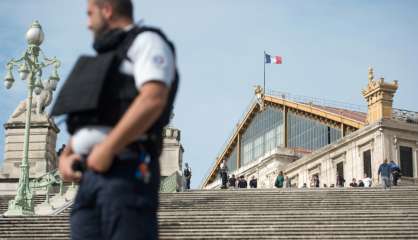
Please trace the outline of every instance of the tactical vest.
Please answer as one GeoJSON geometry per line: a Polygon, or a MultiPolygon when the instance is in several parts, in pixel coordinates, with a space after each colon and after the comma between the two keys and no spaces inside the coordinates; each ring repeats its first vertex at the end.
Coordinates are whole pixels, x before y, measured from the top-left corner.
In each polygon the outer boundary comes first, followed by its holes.
{"type": "MultiPolygon", "coordinates": [[[[61,89],[51,112],[51,116],[55,116],[67,114],[66,120],[68,132],[72,134],[79,129],[86,126],[97,125],[108,126],[112,127],[116,125],[136,97],[140,94],[136,87],[134,77],[120,72],[120,66],[123,60],[131,61],[127,55],[128,50],[138,35],[145,32],[153,32],[159,35],[168,45],[172,51],[175,58],[175,47],[160,30],[148,27],[136,27],[126,32],[122,30],[118,33],[118,41],[110,47],[98,52],[97,56],[83,56],[79,58],[68,78],[61,89]]],[[[162,148],[162,130],[169,122],[177,90],[179,79],[177,71],[175,69],[175,76],[171,85],[167,102],[163,112],[154,124],[147,131],[147,136],[154,156],[159,156],[162,148]]]]}

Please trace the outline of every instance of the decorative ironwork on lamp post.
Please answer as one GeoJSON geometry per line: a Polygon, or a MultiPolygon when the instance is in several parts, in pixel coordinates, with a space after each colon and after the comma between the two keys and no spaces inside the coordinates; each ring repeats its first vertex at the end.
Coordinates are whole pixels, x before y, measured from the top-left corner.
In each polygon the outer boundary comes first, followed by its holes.
{"type": "Polygon", "coordinates": [[[32,107],[32,100],[33,92],[38,95],[44,87],[42,79],[42,69],[52,65],[53,67],[52,73],[47,81],[48,81],[48,85],[55,89],[60,78],[59,78],[57,69],[60,67],[60,62],[56,57],[50,58],[46,57],[39,46],[41,45],[44,39],[44,34],[41,26],[38,21],[34,21],[26,34],[26,39],[29,46],[20,59],[11,59],[7,64],[7,73],[4,82],[5,86],[7,89],[11,88],[14,82],[13,73],[13,68],[18,66],[18,70],[21,80],[27,80],[28,96],[26,102],[26,110],[23,157],[20,168],[21,172],[19,182],[15,199],[9,202],[8,210],[4,215],[30,215],[34,214],[33,197],[33,193],[29,183],[29,163],[28,165],[30,126],[32,107]]]}

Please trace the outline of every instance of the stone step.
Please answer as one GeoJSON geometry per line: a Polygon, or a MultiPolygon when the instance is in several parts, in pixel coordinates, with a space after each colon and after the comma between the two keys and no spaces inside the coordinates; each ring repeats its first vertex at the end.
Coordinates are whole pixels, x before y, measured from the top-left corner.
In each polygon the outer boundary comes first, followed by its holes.
{"type": "Polygon", "coordinates": [[[271,234],[280,235],[286,235],[290,236],[295,235],[333,235],[337,236],[346,235],[380,235],[393,234],[408,235],[415,234],[415,236],[418,236],[418,229],[391,228],[383,226],[375,229],[371,228],[367,229],[367,227],[361,229],[348,227],[344,228],[327,228],[325,227],[321,228],[317,227],[305,228],[300,229],[296,226],[293,228],[280,228],[260,227],[256,229],[250,228],[236,228],[208,229],[199,228],[189,229],[179,229],[175,231],[168,231],[164,228],[160,228],[160,235],[167,235],[170,233],[173,235],[185,235],[185,236],[193,234],[195,236],[200,235],[200,236],[223,235],[243,236],[254,235],[273,235],[271,234]]]}
{"type": "MultiPolygon", "coordinates": [[[[308,189],[290,191],[282,189],[258,190],[247,189],[243,190],[193,191],[181,193],[166,193],[160,194],[160,209],[158,213],[161,239],[302,239],[418,239],[418,187],[403,187],[387,191],[380,189],[308,189]]],[[[71,206],[59,215],[40,217],[0,217],[0,239],[69,239],[69,215],[71,206]]]]}
{"type": "Polygon", "coordinates": [[[241,235],[236,236],[231,234],[226,236],[210,235],[205,236],[197,235],[170,235],[160,234],[160,239],[163,240],[189,239],[238,239],[247,239],[251,240],[256,239],[288,239],[292,240],[309,239],[327,239],[332,240],[336,239],[343,240],[350,240],[357,239],[361,240],[368,239],[383,240],[404,239],[402,240],[411,239],[415,240],[418,238],[414,235],[407,235],[393,234],[387,233],[389,234],[373,235],[359,235],[355,234],[351,235],[314,235],[310,234],[302,235],[288,235],[272,234],[270,235],[258,234],[241,236],[241,235]]]}

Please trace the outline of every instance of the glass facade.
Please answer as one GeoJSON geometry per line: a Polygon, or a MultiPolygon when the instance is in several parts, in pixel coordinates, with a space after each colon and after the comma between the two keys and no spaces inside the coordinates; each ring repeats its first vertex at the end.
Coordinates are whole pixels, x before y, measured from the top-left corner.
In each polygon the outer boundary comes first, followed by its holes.
{"type": "Polygon", "coordinates": [[[279,146],[283,146],[283,114],[281,109],[271,106],[267,106],[264,111],[256,114],[250,125],[242,136],[241,139],[241,162],[243,166],[255,160],[271,150],[279,146]]]}
{"type": "MultiPolygon", "coordinates": [[[[281,108],[271,106],[267,106],[265,110],[256,114],[246,131],[241,135],[241,166],[244,166],[262,156],[268,152],[279,146],[284,146],[284,125],[283,112],[281,108]]],[[[300,148],[312,151],[334,142],[341,138],[341,129],[330,127],[316,120],[305,117],[289,111],[287,115],[288,147],[295,148],[300,148]]],[[[237,168],[236,163],[237,151],[235,146],[232,154],[227,158],[227,163],[230,170],[237,168]]]]}
{"type": "Polygon", "coordinates": [[[341,138],[341,133],[340,129],[330,127],[315,120],[305,117],[296,114],[292,112],[288,112],[287,116],[288,124],[288,147],[298,148],[302,148],[308,150],[316,150],[341,138]]]}
{"type": "Polygon", "coordinates": [[[232,153],[230,155],[226,160],[227,166],[229,171],[233,171],[237,169],[237,149],[236,145],[233,149],[232,153]]]}

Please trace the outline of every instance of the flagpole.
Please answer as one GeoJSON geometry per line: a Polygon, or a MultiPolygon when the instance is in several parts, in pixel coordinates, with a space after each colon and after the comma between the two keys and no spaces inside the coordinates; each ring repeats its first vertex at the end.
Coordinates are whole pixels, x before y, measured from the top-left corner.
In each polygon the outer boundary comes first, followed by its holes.
{"type": "Polygon", "coordinates": [[[263,88],[263,95],[265,95],[265,71],[266,57],[266,52],[264,51],[263,59],[264,65],[264,73],[263,88]]]}

